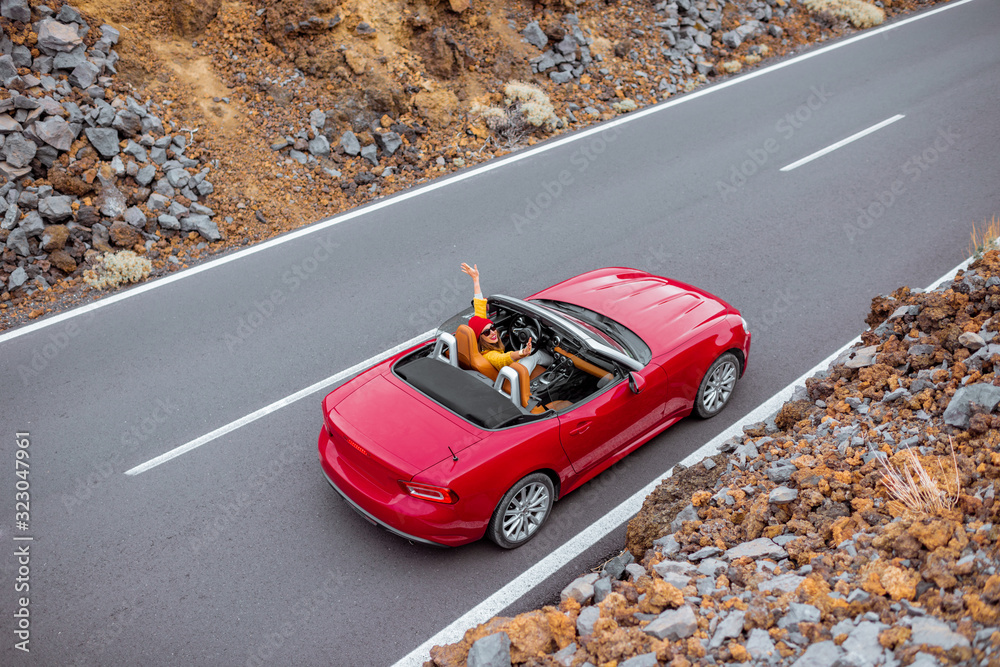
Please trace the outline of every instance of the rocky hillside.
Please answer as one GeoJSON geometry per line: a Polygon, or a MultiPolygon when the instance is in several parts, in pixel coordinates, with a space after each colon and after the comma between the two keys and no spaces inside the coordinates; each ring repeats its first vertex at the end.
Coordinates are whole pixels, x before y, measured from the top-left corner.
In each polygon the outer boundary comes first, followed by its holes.
{"type": "Polygon", "coordinates": [[[498,156],[562,131],[579,128],[688,91],[702,84],[929,3],[908,0],[684,0],[309,0],[293,3],[270,0],[81,0],[73,6],[61,0],[3,0],[0,4],[0,175],[0,329],[99,296],[115,285],[169,273],[229,249],[261,240],[423,181],[498,156]],[[124,250],[136,253],[110,260],[108,254],[124,250]],[[109,273],[111,264],[129,269],[109,273]]]}
{"type": "Polygon", "coordinates": [[[556,667],[744,664],[805,667],[1000,665],[1000,504],[995,496],[1000,464],[1000,339],[1000,253],[993,251],[952,280],[925,294],[905,287],[873,301],[862,341],[810,380],[770,420],[744,428],[745,436],[727,441],[724,452],[662,482],[628,526],[625,552],[567,585],[560,605],[508,618],[496,618],[467,632],[461,643],[432,649],[427,667],[532,665],[556,667]]]}

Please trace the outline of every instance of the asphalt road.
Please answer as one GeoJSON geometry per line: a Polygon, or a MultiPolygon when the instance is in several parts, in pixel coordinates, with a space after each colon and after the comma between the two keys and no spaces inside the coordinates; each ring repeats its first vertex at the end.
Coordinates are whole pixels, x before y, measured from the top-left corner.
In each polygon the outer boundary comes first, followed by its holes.
{"type": "MultiPolygon", "coordinates": [[[[0,663],[47,665],[376,665],[393,663],[860,332],[871,297],[903,285],[925,286],[966,257],[970,227],[998,213],[1000,134],[1000,2],[976,0],[887,32],[706,93],[580,139],[556,145],[364,214],[24,335],[0,337],[1,506],[0,663]],[[725,414],[707,423],[687,419],[560,503],[542,535],[521,549],[506,553],[485,542],[447,551],[412,545],[364,522],[329,489],[319,469],[315,442],[321,423],[319,392],[137,476],[123,472],[426,331],[467,304],[472,287],[458,265],[477,261],[486,291],[520,296],[594,267],[625,264],[706,287],[742,309],[755,336],[747,373],[725,414]],[[15,528],[16,432],[30,432],[30,526],[25,532],[15,528]],[[29,544],[30,654],[15,650],[18,564],[14,551],[29,544]],[[792,171],[780,168],[898,114],[906,117],[792,171]]],[[[623,543],[621,527],[510,608],[513,613],[552,598],[571,576],[623,543]]]]}

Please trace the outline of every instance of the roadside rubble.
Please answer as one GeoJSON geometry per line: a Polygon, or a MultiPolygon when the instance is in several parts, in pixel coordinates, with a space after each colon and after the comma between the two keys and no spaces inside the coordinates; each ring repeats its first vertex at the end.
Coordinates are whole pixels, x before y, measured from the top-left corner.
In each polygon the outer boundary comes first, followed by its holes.
{"type": "Polygon", "coordinates": [[[426,667],[525,665],[568,667],[743,664],[804,667],[1000,665],[1000,550],[1000,505],[995,498],[1000,469],[1000,382],[1000,318],[1000,253],[991,251],[953,279],[925,293],[904,288],[874,299],[861,342],[807,382],[771,419],[744,428],[744,435],[725,442],[723,452],[663,481],[629,524],[623,553],[565,586],[559,606],[492,620],[466,632],[462,642],[432,649],[426,667]],[[918,483],[896,487],[922,490],[924,495],[908,505],[883,477],[892,472],[911,471],[918,483]],[[680,499],[674,491],[688,475],[717,475],[717,481],[680,499]]]}
{"type": "Polygon", "coordinates": [[[21,0],[4,0],[1,12],[5,27],[0,39],[0,73],[5,91],[0,96],[0,172],[7,181],[0,187],[0,292],[43,290],[75,273],[100,253],[120,248],[145,252],[166,234],[196,231],[208,242],[222,239],[205,198],[215,190],[208,177],[214,165],[193,147],[192,133],[162,120],[159,111],[167,102],[141,101],[130,95],[115,94],[110,88],[119,58],[115,48],[121,32],[107,23],[93,28],[78,10],[65,3],[58,9],[21,0]]]}

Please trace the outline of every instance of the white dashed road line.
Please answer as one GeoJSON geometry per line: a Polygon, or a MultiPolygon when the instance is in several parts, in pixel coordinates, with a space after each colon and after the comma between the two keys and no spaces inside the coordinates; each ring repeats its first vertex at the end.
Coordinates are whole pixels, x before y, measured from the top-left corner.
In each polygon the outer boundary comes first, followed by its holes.
{"type": "Polygon", "coordinates": [[[834,151],[876,131],[885,127],[905,117],[902,113],[894,116],[868,128],[837,142],[786,166],[781,168],[780,171],[787,172],[834,151]]]}
{"type": "Polygon", "coordinates": [[[124,474],[132,476],[145,472],[157,466],[240,428],[314,393],[329,387],[418,343],[431,337],[435,331],[432,330],[419,335],[380,354],[365,360],[258,410],[191,441],[162,454],[146,462],[127,470],[124,474]]]}

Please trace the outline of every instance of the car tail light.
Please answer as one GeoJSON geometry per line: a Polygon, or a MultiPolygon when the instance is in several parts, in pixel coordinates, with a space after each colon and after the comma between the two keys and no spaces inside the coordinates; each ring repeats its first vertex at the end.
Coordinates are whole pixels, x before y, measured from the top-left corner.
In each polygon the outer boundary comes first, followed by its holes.
{"type": "Polygon", "coordinates": [[[447,488],[423,483],[399,480],[400,487],[409,495],[421,499],[444,504],[454,504],[458,499],[457,493],[447,488]]]}
{"type": "Polygon", "coordinates": [[[353,447],[358,451],[367,457],[370,457],[370,454],[364,448],[348,437],[344,436],[344,438],[347,442],[349,444],[353,447]]]}

